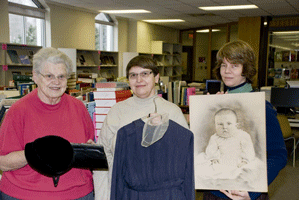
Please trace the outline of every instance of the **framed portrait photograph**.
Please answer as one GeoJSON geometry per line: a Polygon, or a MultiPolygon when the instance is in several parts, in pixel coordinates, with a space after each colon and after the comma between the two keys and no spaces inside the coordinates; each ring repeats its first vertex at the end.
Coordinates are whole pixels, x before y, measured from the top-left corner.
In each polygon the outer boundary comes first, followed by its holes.
{"type": "Polygon", "coordinates": [[[255,92],[253,93],[245,93],[214,95],[198,95],[190,96],[190,103],[189,107],[190,117],[190,128],[194,135],[194,151],[195,189],[210,190],[241,190],[255,192],[268,192],[267,177],[266,146],[265,108],[265,96],[264,92],[255,92]]]}

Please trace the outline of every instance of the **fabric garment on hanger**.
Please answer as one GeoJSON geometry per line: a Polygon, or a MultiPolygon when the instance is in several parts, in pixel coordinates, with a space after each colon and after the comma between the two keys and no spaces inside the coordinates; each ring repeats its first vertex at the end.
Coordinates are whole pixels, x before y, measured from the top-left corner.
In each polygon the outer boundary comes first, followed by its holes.
{"type": "Polygon", "coordinates": [[[123,127],[118,131],[115,149],[113,171],[112,175],[111,196],[111,200],[149,200],[153,199],[158,200],[170,200],[174,199],[185,200],[195,200],[194,172],[194,140],[193,133],[189,130],[169,119],[169,125],[167,131],[161,139],[148,147],[141,146],[143,128],[145,124],[141,118],[123,127]]]}

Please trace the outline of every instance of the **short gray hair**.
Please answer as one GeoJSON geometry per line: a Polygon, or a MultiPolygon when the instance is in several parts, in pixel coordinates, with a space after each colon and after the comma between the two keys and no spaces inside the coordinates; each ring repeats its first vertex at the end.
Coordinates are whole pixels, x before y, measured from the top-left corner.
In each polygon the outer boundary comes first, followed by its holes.
{"type": "Polygon", "coordinates": [[[33,71],[40,73],[43,68],[45,65],[45,63],[49,62],[55,64],[63,64],[66,66],[67,76],[68,76],[71,74],[72,70],[72,62],[70,58],[64,53],[55,48],[51,47],[46,47],[48,48],[43,48],[38,51],[33,57],[33,71]]]}

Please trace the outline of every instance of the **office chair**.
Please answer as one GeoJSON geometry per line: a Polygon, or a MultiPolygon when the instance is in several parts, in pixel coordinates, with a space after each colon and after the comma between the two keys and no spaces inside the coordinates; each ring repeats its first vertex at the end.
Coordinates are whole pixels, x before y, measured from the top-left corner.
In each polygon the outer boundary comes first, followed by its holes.
{"type": "Polygon", "coordinates": [[[293,152],[292,150],[293,156],[293,167],[295,167],[295,160],[296,144],[296,140],[294,135],[291,129],[291,127],[289,123],[288,119],[285,115],[281,114],[278,114],[277,117],[278,120],[280,125],[284,140],[286,141],[292,139],[293,141],[293,152]]]}

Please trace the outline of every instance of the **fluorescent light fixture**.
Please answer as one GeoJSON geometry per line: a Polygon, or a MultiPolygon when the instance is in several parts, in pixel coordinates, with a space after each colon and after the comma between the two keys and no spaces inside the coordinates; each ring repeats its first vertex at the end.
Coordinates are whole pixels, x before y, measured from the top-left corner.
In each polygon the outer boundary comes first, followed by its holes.
{"type": "Polygon", "coordinates": [[[141,21],[148,22],[185,22],[185,20],[179,19],[158,19],[156,20],[143,20],[141,21]]]}
{"type": "Polygon", "coordinates": [[[287,50],[293,50],[291,48],[285,47],[282,46],[269,44],[269,46],[282,49],[287,50]]]}
{"type": "Polygon", "coordinates": [[[299,31],[284,31],[280,32],[273,32],[274,35],[289,34],[299,34],[299,31]]]}
{"type": "Polygon", "coordinates": [[[289,41],[299,41],[299,38],[284,38],[284,40],[289,41]]]}
{"type": "Polygon", "coordinates": [[[112,14],[119,14],[134,13],[149,13],[151,12],[143,9],[136,10],[138,9],[134,10],[101,10],[100,12],[112,14]]]}
{"type": "MultiPolygon", "coordinates": [[[[209,31],[209,29],[201,29],[203,30],[198,30],[195,32],[202,33],[208,33],[209,31]]],[[[212,29],[212,32],[216,32],[220,31],[220,29],[212,29]]]]}
{"type": "Polygon", "coordinates": [[[255,5],[251,4],[252,5],[239,5],[223,6],[216,6],[202,7],[198,7],[199,9],[206,10],[232,10],[247,9],[252,9],[259,8],[255,5]]]}

